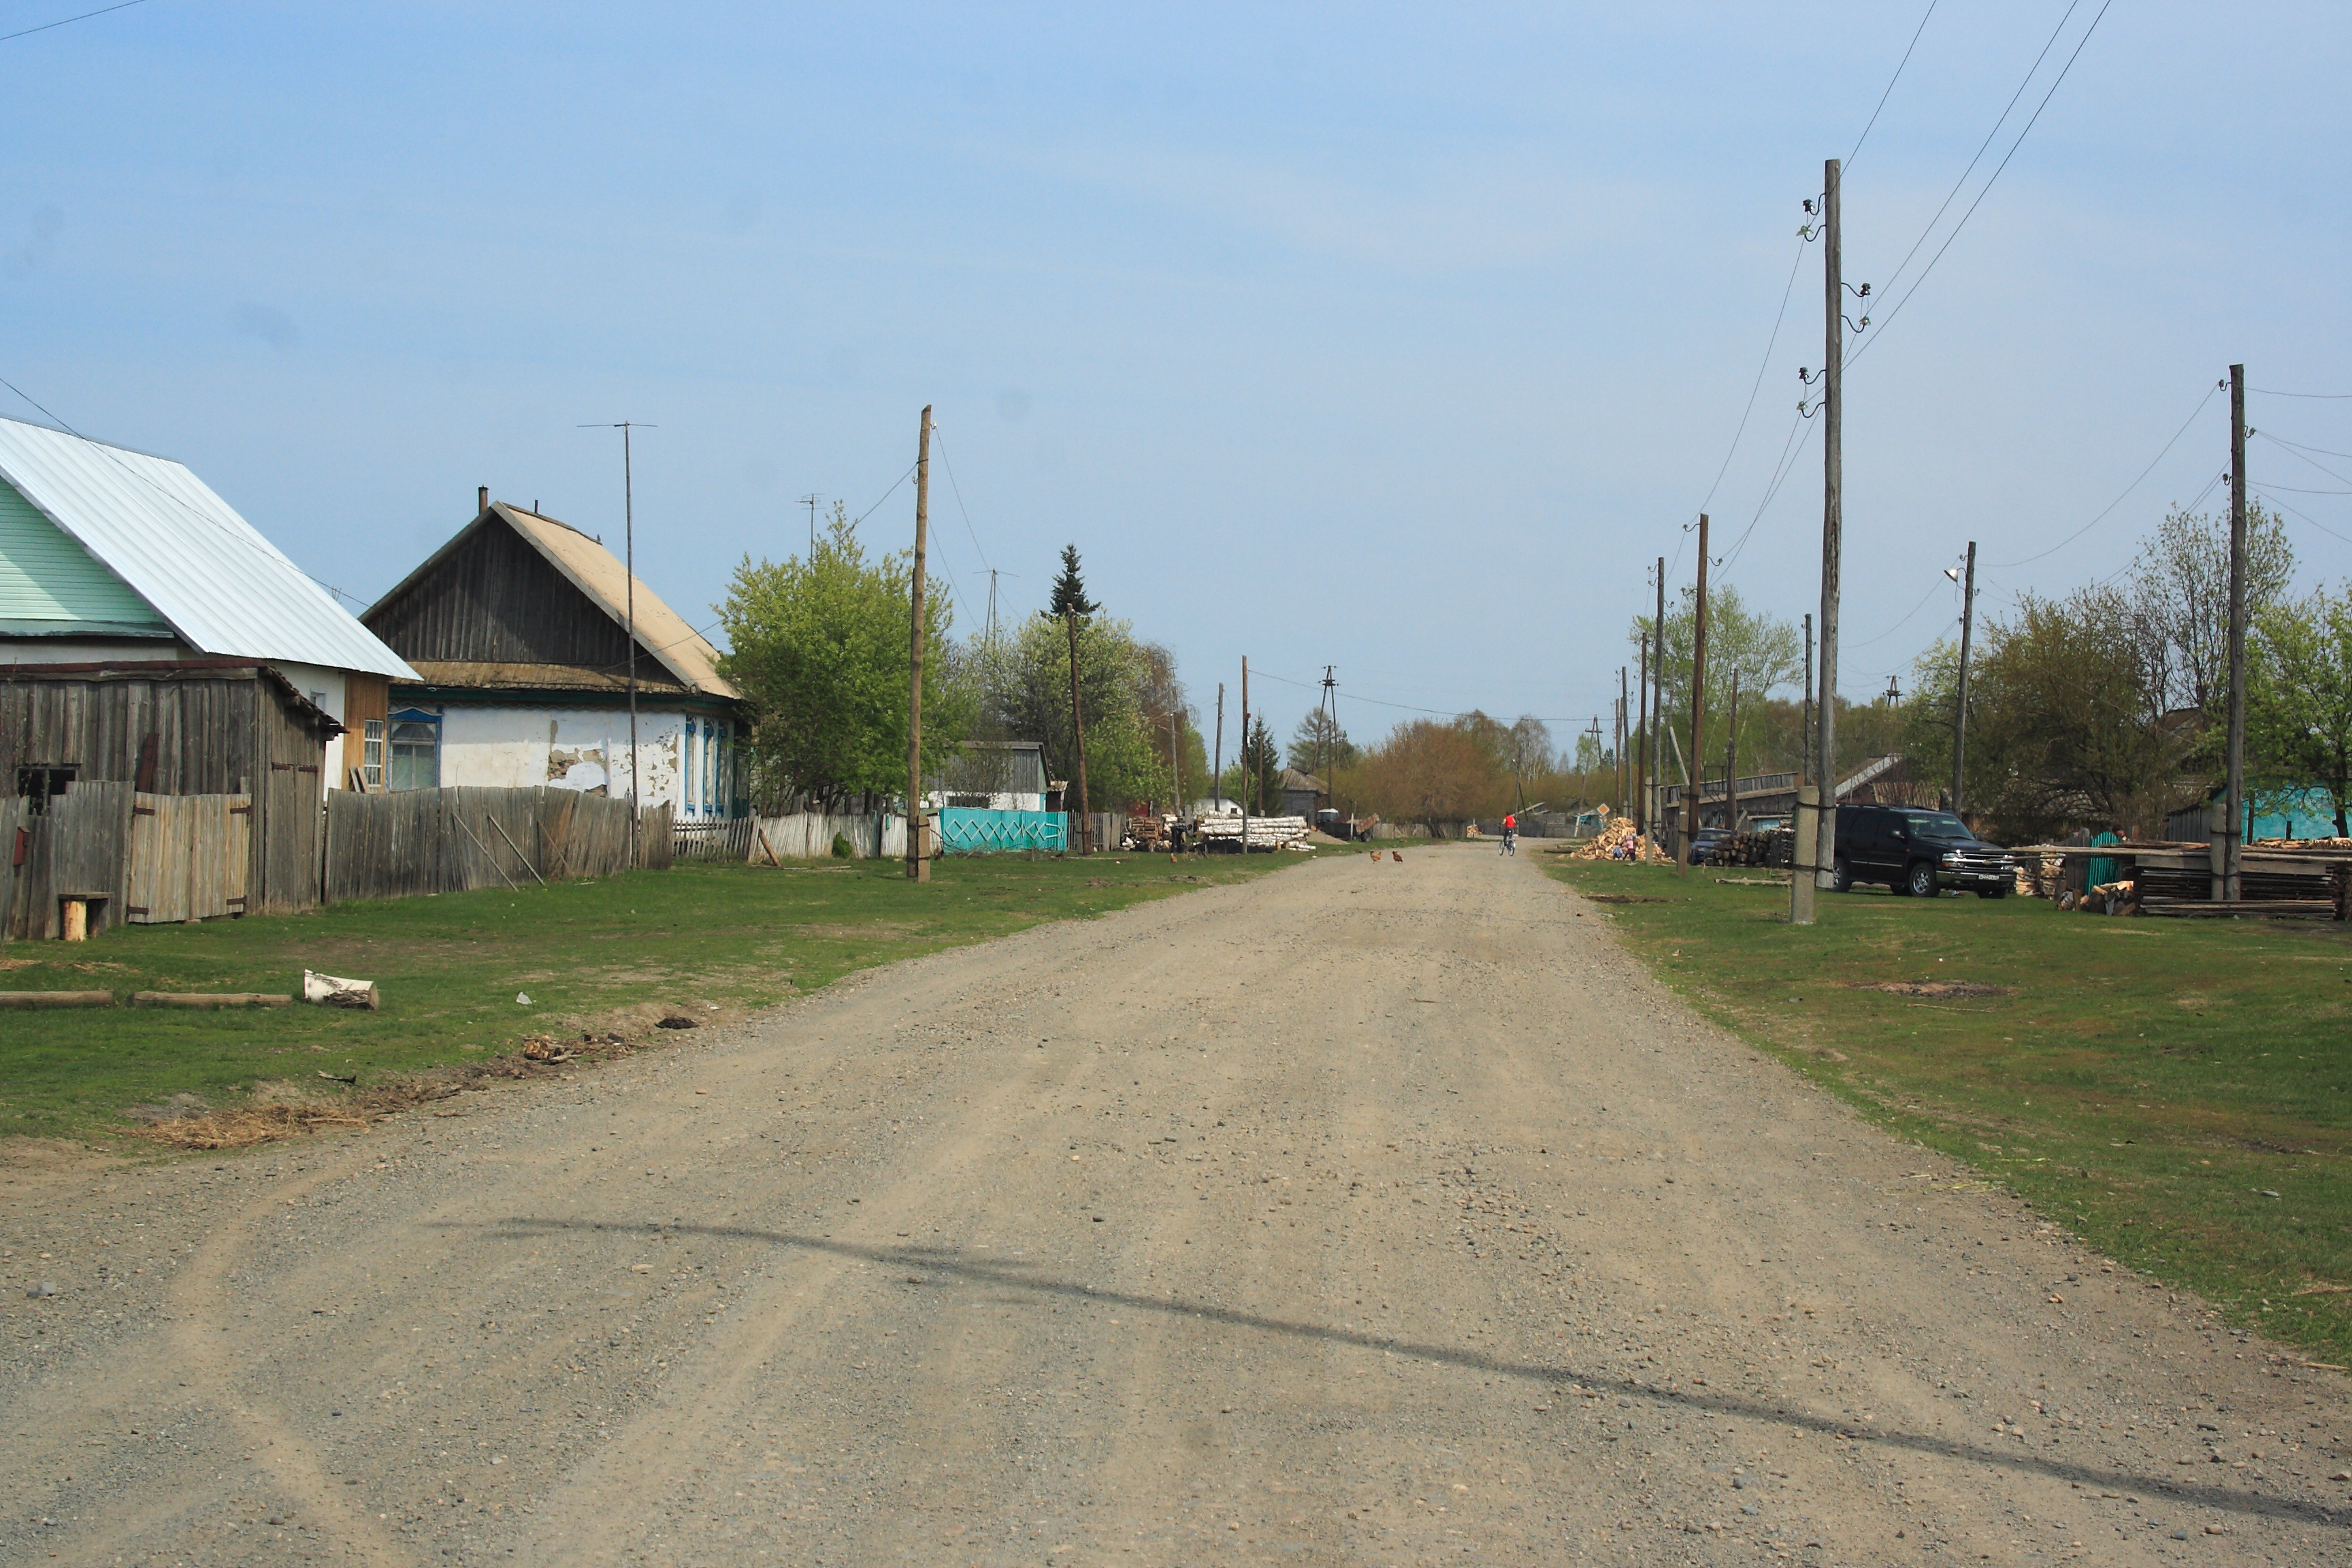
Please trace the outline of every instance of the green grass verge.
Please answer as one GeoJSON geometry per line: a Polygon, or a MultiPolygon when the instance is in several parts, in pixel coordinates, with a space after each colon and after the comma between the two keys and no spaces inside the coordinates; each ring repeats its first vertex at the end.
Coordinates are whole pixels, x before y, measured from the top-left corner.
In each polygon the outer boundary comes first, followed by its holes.
{"type": "Polygon", "coordinates": [[[2074,915],[2037,900],[1898,899],[1876,890],[1820,895],[1814,928],[1788,925],[1786,888],[1741,885],[1768,872],[1650,868],[1546,856],[1547,868],[1583,894],[1650,900],[1606,906],[1621,940],[1698,1009],[1895,1130],[1979,1167],[2089,1243],[2153,1276],[2199,1291],[2231,1318],[2344,1364],[2352,1356],[2352,929],[2331,923],[2181,921],[2074,915]],[[1869,987],[1938,982],[1990,988],[1990,995],[1907,996],[1869,987]]]}
{"type": "Polygon", "coordinates": [[[304,968],[377,981],[383,1006],[373,1014],[309,1006],[209,1012],[155,1008],[0,1010],[0,1134],[87,1137],[126,1125],[124,1109],[190,1093],[214,1105],[234,1105],[258,1083],[291,1081],[312,1092],[344,1092],[321,1071],[364,1088],[394,1075],[479,1059],[514,1047],[526,1033],[571,1034],[615,1026],[643,1042],[660,1010],[740,1013],[882,963],[1003,936],[1045,921],[1093,916],[1202,885],[1247,879],[1306,858],[1297,853],[1183,858],[1128,853],[1064,860],[1001,856],[943,858],[929,887],[909,885],[899,861],[804,862],[779,868],[697,865],[586,882],[339,905],[296,916],[226,920],[184,926],[116,928],[87,944],[0,944],[0,989],[299,993],[304,968]]]}

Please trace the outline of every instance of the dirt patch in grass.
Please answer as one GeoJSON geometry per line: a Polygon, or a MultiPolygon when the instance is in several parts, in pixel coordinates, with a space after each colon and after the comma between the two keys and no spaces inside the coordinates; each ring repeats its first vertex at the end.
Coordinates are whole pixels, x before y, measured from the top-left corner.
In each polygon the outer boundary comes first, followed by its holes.
{"type": "Polygon", "coordinates": [[[1910,982],[1885,981],[1872,983],[1849,983],[1848,989],[1873,991],[1891,994],[1933,998],[1975,998],[2004,996],[2013,994],[2006,987],[1963,982],[1910,982]]]}
{"type": "Polygon", "coordinates": [[[1616,893],[1586,893],[1582,896],[1590,902],[1618,905],[1668,902],[1665,899],[1658,897],[1616,893]]]}

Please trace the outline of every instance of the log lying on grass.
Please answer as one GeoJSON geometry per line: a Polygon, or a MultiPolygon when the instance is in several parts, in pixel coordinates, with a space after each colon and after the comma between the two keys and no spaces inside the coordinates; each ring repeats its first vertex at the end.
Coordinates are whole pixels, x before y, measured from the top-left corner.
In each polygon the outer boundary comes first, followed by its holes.
{"type": "Polygon", "coordinates": [[[116,998],[111,991],[0,991],[0,1007],[29,1008],[41,1007],[99,1007],[115,1005],[116,998]]]}
{"type": "Polygon", "coordinates": [[[252,1006],[283,1007],[291,1005],[291,994],[248,993],[173,993],[142,991],[132,994],[131,1000],[133,1006],[170,1006],[194,1008],[225,1008],[252,1006]]]}

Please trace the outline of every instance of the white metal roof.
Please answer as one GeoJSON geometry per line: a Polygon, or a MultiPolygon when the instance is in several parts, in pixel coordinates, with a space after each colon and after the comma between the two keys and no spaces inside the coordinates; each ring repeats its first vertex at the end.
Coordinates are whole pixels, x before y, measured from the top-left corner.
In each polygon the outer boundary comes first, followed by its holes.
{"type": "Polygon", "coordinates": [[[414,679],[416,673],[182,464],[38,426],[0,418],[0,477],[153,606],[189,646],[205,654],[309,664],[414,679]]]}

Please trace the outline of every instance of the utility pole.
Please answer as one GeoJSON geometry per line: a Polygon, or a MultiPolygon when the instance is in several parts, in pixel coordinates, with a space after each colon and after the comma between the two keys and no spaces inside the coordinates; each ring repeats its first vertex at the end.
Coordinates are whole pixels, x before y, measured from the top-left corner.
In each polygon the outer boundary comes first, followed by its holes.
{"type": "Polygon", "coordinates": [[[1810,780],[1812,768],[1814,647],[1813,642],[1813,616],[1809,612],[1802,616],[1804,656],[1804,683],[1801,704],[1801,744],[1799,780],[1801,784],[1810,780]]]}
{"type": "MultiPolygon", "coordinates": [[[[1322,705],[1324,722],[1318,727],[1318,776],[1322,780],[1327,793],[1330,792],[1331,778],[1328,769],[1328,752],[1327,743],[1336,730],[1335,666],[1327,665],[1322,683],[1322,705]]],[[[1331,793],[1328,803],[1336,807],[1336,795],[1331,793]]]]}
{"type": "Polygon", "coordinates": [[[1706,624],[1706,577],[1708,563],[1708,517],[1702,512],[1697,521],[1698,552],[1695,609],[1690,761],[1692,775],[1684,794],[1685,805],[1679,822],[1679,843],[1675,862],[1678,874],[1685,874],[1691,860],[1692,842],[1697,824],[1704,774],[1702,741],[1706,624]]]}
{"type": "Polygon", "coordinates": [[[1644,637],[1640,647],[1640,679],[1639,682],[1637,760],[1633,784],[1633,810],[1629,814],[1633,819],[1637,833],[1646,833],[1648,818],[1648,788],[1650,769],[1649,731],[1649,639],[1644,637]]]}
{"type": "Polygon", "coordinates": [[[1171,769],[1175,796],[1175,809],[1173,814],[1181,819],[1183,813],[1183,793],[1181,787],[1181,714],[1172,711],[1169,716],[1171,752],[1171,769]]]}
{"type": "Polygon", "coordinates": [[[813,492],[800,499],[800,503],[807,506],[810,511],[809,554],[813,558],[815,543],[816,523],[816,509],[821,496],[813,492]]]}
{"type": "Polygon", "coordinates": [[[1962,811],[1969,672],[1971,641],[1977,542],[1970,540],[1967,549],[1962,623],[1954,721],[1955,748],[1951,797],[1953,813],[1957,816],[1962,811]]]}
{"type": "MultiPolygon", "coordinates": [[[[1654,687],[1651,714],[1650,752],[1654,761],[1654,795],[1664,783],[1665,775],[1664,700],[1664,621],[1665,558],[1662,555],[1656,559],[1655,593],[1655,611],[1653,626],[1650,668],[1654,687]]],[[[1649,843],[1653,847],[1660,824],[1654,815],[1648,826],[1649,843]]]]}
{"type": "Polygon", "coordinates": [[[1739,686],[1739,672],[1736,665],[1732,671],[1727,724],[1727,732],[1726,770],[1727,786],[1726,827],[1734,832],[1738,831],[1738,811],[1737,788],[1738,735],[1739,686]]]}
{"type": "Polygon", "coordinates": [[[1222,806],[1222,731],[1225,688],[1221,681],[1218,685],[1215,728],[1215,749],[1213,758],[1213,800],[1222,806]]]}
{"type": "Polygon", "coordinates": [[[929,882],[931,868],[926,847],[922,807],[921,750],[922,685],[925,649],[926,569],[928,499],[928,466],[932,424],[932,406],[925,405],[919,420],[916,488],[915,541],[911,577],[910,671],[910,715],[907,808],[907,877],[915,882],[929,882]]]}
{"type": "MultiPolygon", "coordinates": [[[[1791,873],[1791,924],[1809,925],[1814,923],[1813,892],[1832,883],[1835,859],[1837,647],[1842,563],[1842,424],[1843,314],[1841,160],[1825,160],[1822,205],[1824,252],[1825,343],[1821,410],[1823,419],[1824,468],[1819,700],[1815,795],[1809,834],[1801,824],[1797,837],[1800,852],[1808,851],[1814,868],[1810,882],[1800,869],[1791,873]]],[[[1806,810],[1801,791],[1800,816],[1806,810]]]]}
{"type": "Polygon", "coordinates": [[[2229,701],[2227,743],[2226,828],[2222,898],[2234,902],[2242,898],[2242,861],[2245,816],[2244,771],[2247,536],[2247,505],[2245,387],[2242,363],[2230,366],[2231,433],[2231,532],[2229,604],[2229,701]]]}
{"type": "Polygon", "coordinates": [[[1245,857],[1248,846],[1248,826],[1250,813],[1251,778],[1248,693],[1248,663],[1246,656],[1243,656],[1241,663],[1241,726],[1238,753],[1240,760],[1243,826],[1242,850],[1245,857]]]}
{"type": "Polygon", "coordinates": [[[1617,703],[1616,738],[1619,805],[1619,815],[1626,815],[1632,775],[1629,742],[1631,725],[1629,676],[1627,667],[1620,666],[1620,693],[1617,703]]]}
{"type": "Polygon", "coordinates": [[[1076,610],[1073,608],[1066,612],[1070,658],[1070,691],[1079,800],[1079,853],[1086,856],[1092,852],[1092,835],[1087,781],[1080,696],[1076,610]]]}
{"type": "Polygon", "coordinates": [[[634,619],[634,552],[632,435],[634,421],[576,426],[580,428],[620,428],[624,434],[625,628],[628,643],[627,687],[629,704],[629,797],[631,807],[628,845],[631,866],[636,865],[639,850],[638,816],[642,808],[638,785],[638,753],[636,642],[634,619]]]}

